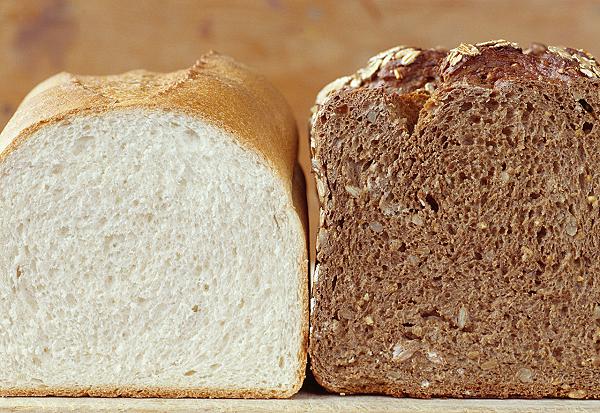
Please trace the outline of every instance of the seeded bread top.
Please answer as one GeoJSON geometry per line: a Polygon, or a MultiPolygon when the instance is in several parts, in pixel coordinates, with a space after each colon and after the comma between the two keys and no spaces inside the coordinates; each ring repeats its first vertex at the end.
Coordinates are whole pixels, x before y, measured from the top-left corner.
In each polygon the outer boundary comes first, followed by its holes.
{"type": "Polygon", "coordinates": [[[586,51],[569,48],[553,46],[547,46],[537,43],[531,45],[529,49],[523,50],[515,43],[499,40],[472,45],[468,44],[462,44],[449,52],[440,69],[444,80],[448,80],[462,76],[469,76],[471,82],[492,83],[498,79],[513,76],[518,76],[522,78],[541,79],[548,81],[566,81],[579,77],[600,78],[600,67],[594,57],[586,51]]]}
{"type": "Polygon", "coordinates": [[[398,46],[380,53],[370,58],[366,66],[360,69],[353,74],[339,78],[328,84],[317,94],[315,105],[312,109],[313,116],[329,96],[342,89],[364,87],[394,87],[402,90],[424,88],[430,91],[433,84],[441,78],[446,80],[459,75],[465,76],[488,71],[484,80],[489,81],[510,75],[529,76],[534,79],[542,76],[546,78],[565,81],[578,77],[600,78],[600,66],[595,58],[585,50],[559,46],[548,46],[538,43],[533,44],[525,51],[516,43],[501,39],[474,44],[462,44],[449,51],[442,48],[424,49],[402,46],[398,46]],[[478,63],[466,65],[465,62],[478,63]]]}
{"type": "Polygon", "coordinates": [[[585,51],[534,44],[527,51],[510,42],[498,41],[461,46],[446,53],[440,50],[427,51],[403,48],[382,53],[356,74],[332,83],[319,95],[312,119],[312,159],[321,208],[313,289],[314,305],[311,339],[312,368],[316,378],[330,390],[341,392],[369,392],[418,397],[548,397],[599,398],[598,378],[600,331],[597,313],[598,229],[599,147],[597,113],[600,85],[597,62],[585,51]]]}

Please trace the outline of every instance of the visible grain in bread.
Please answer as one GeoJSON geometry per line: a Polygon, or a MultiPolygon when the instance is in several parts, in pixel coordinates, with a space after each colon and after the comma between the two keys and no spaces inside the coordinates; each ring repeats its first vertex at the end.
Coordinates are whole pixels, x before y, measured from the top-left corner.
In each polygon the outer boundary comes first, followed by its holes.
{"type": "MultiPolygon", "coordinates": [[[[320,192],[321,217],[317,253],[318,277],[313,283],[314,306],[310,353],[314,376],[330,391],[349,393],[382,393],[397,396],[430,397],[546,397],[599,398],[597,383],[598,348],[596,307],[598,258],[597,215],[598,156],[600,143],[596,109],[600,105],[598,65],[586,51],[537,45],[523,52],[517,45],[503,40],[474,45],[462,45],[434,64],[440,69],[430,92],[423,85],[414,90],[391,87],[350,86],[347,82],[318,99],[312,122],[313,167],[320,192]],[[404,109],[409,102],[422,104],[416,119],[404,109]],[[415,100],[420,93],[427,93],[427,99],[415,100]],[[392,105],[404,99],[403,106],[392,105]],[[504,165],[499,157],[508,156],[504,165]]],[[[379,71],[374,71],[369,79],[378,79],[379,71]]]]}

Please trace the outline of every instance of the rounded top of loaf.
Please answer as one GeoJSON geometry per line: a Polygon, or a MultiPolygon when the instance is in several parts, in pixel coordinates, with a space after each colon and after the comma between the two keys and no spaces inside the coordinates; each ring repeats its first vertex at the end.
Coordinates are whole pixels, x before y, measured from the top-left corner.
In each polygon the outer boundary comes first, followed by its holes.
{"type": "Polygon", "coordinates": [[[424,49],[400,45],[379,53],[368,60],[367,65],[350,75],[339,78],[324,86],[318,94],[312,110],[314,115],[330,96],[341,90],[363,87],[396,87],[402,93],[409,89],[427,87],[429,82],[437,82],[459,75],[475,73],[480,77],[482,72],[499,71],[503,76],[510,75],[526,78],[539,77],[564,81],[581,77],[595,79],[600,79],[600,66],[594,57],[586,50],[559,46],[549,46],[539,43],[533,43],[529,48],[524,50],[517,43],[501,39],[472,44],[463,43],[453,49],[447,50],[440,48],[424,49]]]}
{"type": "Polygon", "coordinates": [[[136,70],[117,75],[101,76],[84,76],[67,73],[60,73],[39,84],[26,97],[0,136],[0,162],[31,134],[47,124],[58,122],[71,116],[88,113],[100,113],[116,109],[135,108],[144,108],[183,113],[199,117],[233,134],[240,144],[258,153],[291,186],[297,149],[297,131],[292,113],[285,99],[267,80],[231,58],[214,52],[203,55],[191,68],[170,73],[156,73],[143,70],[136,70]]]}
{"type": "MultiPolygon", "coordinates": [[[[196,118],[212,125],[232,135],[233,140],[248,153],[255,154],[273,173],[275,178],[289,195],[289,206],[295,209],[297,217],[290,217],[293,227],[291,238],[296,238],[300,256],[297,263],[291,263],[298,278],[301,319],[301,341],[297,356],[298,363],[288,368],[295,368],[297,379],[293,386],[281,390],[229,389],[211,394],[240,397],[288,397],[297,392],[304,378],[308,335],[308,284],[305,280],[308,270],[306,239],[307,223],[303,176],[296,165],[297,131],[293,115],[283,96],[264,78],[228,57],[212,52],[203,56],[190,68],[170,73],[159,73],[137,70],[118,75],[102,76],[83,76],[66,73],[57,74],[38,85],[28,94],[0,136],[0,163],[19,153],[19,147],[37,132],[43,133],[45,126],[59,125],[77,119],[109,113],[132,112],[139,125],[144,125],[144,111],[170,112],[196,118]]],[[[167,389],[155,390],[161,394],[170,394],[179,397],[194,390],[167,389]]],[[[274,199],[273,192],[266,192],[262,195],[274,199]]],[[[268,216],[278,225],[276,217],[268,216]]],[[[68,393],[69,389],[57,391],[68,393]]]]}
{"type": "Polygon", "coordinates": [[[483,83],[492,83],[497,79],[510,77],[517,78],[567,82],[573,79],[583,78],[600,79],[600,67],[594,57],[586,50],[559,46],[549,46],[539,43],[534,43],[527,49],[523,50],[518,44],[504,40],[496,40],[474,44],[462,44],[455,48],[450,50],[440,69],[444,79],[468,76],[471,81],[478,79],[483,83]]]}

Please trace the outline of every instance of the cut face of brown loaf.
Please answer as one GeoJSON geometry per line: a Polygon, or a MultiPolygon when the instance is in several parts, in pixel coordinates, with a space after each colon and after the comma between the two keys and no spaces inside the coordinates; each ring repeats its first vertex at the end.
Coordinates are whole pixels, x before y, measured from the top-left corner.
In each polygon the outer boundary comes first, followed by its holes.
{"type": "Polygon", "coordinates": [[[312,161],[320,198],[320,227],[317,245],[317,266],[313,279],[313,303],[311,345],[312,368],[318,381],[331,391],[350,393],[382,393],[398,396],[427,397],[547,397],[600,398],[600,176],[600,70],[594,58],[581,50],[535,45],[525,51],[505,40],[474,45],[463,45],[451,51],[396,48],[372,58],[368,67],[325,88],[318,98],[311,122],[312,161]]]}

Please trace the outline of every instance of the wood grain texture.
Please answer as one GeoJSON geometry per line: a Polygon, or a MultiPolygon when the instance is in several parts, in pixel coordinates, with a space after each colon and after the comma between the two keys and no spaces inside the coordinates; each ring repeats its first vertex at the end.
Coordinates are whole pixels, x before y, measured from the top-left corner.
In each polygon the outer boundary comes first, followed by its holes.
{"type": "MultiPolygon", "coordinates": [[[[211,48],[230,55],[262,72],[280,89],[292,105],[301,133],[300,159],[304,169],[308,170],[307,129],[309,110],[319,89],[333,79],[354,71],[376,52],[400,44],[430,47],[438,45],[451,48],[461,42],[476,42],[503,37],[526,45],[534,41],[585,48],[600,56],[600,1],[589,0],[406,0],[146,0],[142,2],[115,0],[1,0],[0,5],[0,128],[4,125],[26,93],[37,83],[59,71],[86,74],[112,74],[138,68],[159,71],[171,71],[190,66],[199,56],[211,48]]],[[[309,208],[314,216],[316,206],[313,181],[309,180],[309,208]]]]}
{"type": "Polygon", "coordinates": [[[549,413],[555,412],[568,413],[600,412],[600,401],[554,400],[449,400],[435,399],[425,400],[388,398],[383,396],[344,396],[301,393],[289,400],[234,400],[212,399],[126,399],[58,398],[8,398],[0,399],[0,412],[13,413],[43,412],[48,413],[77,412],[139,412],[150,413],[167,411],[176,413],[189,412],[271,412],[275,411],[320,413],[321,412],[361,412],[370,411],[384,413],[388,412],[433,413],[441,412],[450,413],[509,413],[516,412],[549,413]]]}

